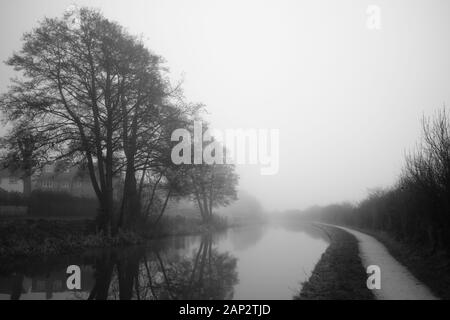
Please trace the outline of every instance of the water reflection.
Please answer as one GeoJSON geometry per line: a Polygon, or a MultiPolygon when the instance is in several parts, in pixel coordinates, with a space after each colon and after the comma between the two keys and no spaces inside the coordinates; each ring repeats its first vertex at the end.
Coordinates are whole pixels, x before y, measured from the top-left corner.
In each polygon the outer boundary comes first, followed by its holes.
{"type": "Polygon", "coordinates": [[[237,299],[288,299],[292,294],[291,288],[298,288],[299,281],[304,281],[325,249],[327,244],[318,230],[310,227],[271,227],[259,226],[233,229],[221,234],[169,238],[153,242],[147,246],[140,246],[117,249],[90,251],[77,256],[56,258],[50,261],[45,261],[28,263],[22,267],[17,265],[0,269],[0,299],[113,299],[162,300],[181,299],[185,300],[208,299],[224,300],[237,299]],[[81,291],[68,291],[66,287],[66,267],[71,264],[81,265],[82,280],[81,291]]]}
{"type": "Polygon", "coordinates": [[[121,299],[170,300],[187,299],[191,300],[198,299],[233,299],[233,287],[237,281],[236,259],[228,253],[219,253],[213,246],[212,236],[203,236],[197,249],[188,256],[176,255],[172,252],[163,253],[157,249],[149,252],[144,248],[136,248],[125,252],[121,252],[119,256],[114,257],[108,256],[96,263],[96,283],[90,294],[88,299],[121,299]]]}
{"type": "Polygon", "coordinates": [[[265,225],[260,225],[256,226],[236,228],[229,231],[230,235],[230,241],[232,242],[234,250],[241,251],[246,250],[257,244],[262,238],[264,234],[265,230],[267,226],[265,225]]]}

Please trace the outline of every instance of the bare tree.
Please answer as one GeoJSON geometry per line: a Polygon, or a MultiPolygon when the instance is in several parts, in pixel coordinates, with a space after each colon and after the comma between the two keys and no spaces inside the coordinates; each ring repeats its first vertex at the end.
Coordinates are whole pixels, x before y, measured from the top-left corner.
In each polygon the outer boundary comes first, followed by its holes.
{"type": "Polygon", "coordinates": [[[46,148],[49,155],[49,161],[66,157],[86,162],[92,184],[100,203],[99,227],[110,235],[113,218],[113,177],[119,175],[124,165],[126,173],[125,191],[128,211],[133,212],[136,208],[135,196],[134,159],[136,152],[136,137],[142,121],[146,120],[145,114],[160,102],[165,84],[161,76],[160,58],[152,54],[137,40],[126,33],[123,28],[103,17],[99,12],[84,8],[79,11],[80,23],[79,28],[70,28],[68,15],[61,19],[46,19],[33,31],[24,35],[23,49],[7,62],[23,75],[23,80],[16,80],[8,93],[1,98],[2,109],[12,121],[26,121],[35,133],[46,135],[47,140],[39,148],[46,148]]]}

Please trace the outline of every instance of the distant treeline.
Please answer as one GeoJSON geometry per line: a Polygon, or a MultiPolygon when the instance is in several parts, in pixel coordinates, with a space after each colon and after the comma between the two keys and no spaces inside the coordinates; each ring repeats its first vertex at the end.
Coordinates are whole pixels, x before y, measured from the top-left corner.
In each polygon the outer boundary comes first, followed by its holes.
{"type": "Polygon", "coordinates": [[[368,197],[355,206],[350,204],[337,204],[324,207],[313,207],[303,213],[308,217],[335,224],[342,224],[370,230],[383,231],[402,241],[423,245],[428,247],[434,251],[440,248],[450,254],[450,122],[448,111],[444,108],[433,117],[423,119],[423,136],[416,149],[406,156],[406,163],[396,184],[390,188],[371,192],[368,197]]]}

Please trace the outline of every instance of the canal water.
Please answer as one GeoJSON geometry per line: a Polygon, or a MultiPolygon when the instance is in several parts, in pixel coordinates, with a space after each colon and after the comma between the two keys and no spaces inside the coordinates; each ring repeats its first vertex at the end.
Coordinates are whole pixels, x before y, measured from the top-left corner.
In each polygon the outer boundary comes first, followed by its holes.
{"type": "Polygon", "coordinates": [[[233,228],[217,234],[198,236],[177,236],[149,242],[147,245],[114,249],[90,250],[77,255],[56,257],[35,261],[14,262],[10,265],[0,267],[0,299],[140,299],[144,300],[193,299],[290,299],[301,290],[301,283],[307,280],[328,244],[328,240],[321,230],[309,224],[276,224],[233,228]],[[69,265],[78,265],[81,271],[81,290],[71,290],[67,288],[67,277],[66,270],[69,265]]]}

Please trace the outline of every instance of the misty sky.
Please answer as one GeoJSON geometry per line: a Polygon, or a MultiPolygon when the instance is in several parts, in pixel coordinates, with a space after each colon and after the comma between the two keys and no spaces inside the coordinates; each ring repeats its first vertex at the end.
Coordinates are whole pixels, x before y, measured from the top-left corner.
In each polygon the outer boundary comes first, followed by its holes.
{"type": "MultiPolygon", "coordinates": [[[[183,79],[186,96],[190,101],[206,103],[209,113],[208,118],[215,128],[247,128],[280,129],[280,169],[277,175],[262,177],[258,166],[240,166],[238,170],[241,177],[240,187],[258,197],[267,209],[303,208],[311,205],[362,199],[369,188],[388,186],[395,182],[401,170],[405,152],[412,148],[420,135],[420,117],[450,103],[450,0],[324,1],[276,0],[192,0],[188,1],[174,0],[96,0],[92,1],[56,0],[1,0],[0,5],[0,60],[5,61],[20,45],[21,34],[31,30],[43,16],[60,16],[70,4],[85,5],[101,9],[105,16],[122,24],[133,34],[141,35],[147,45],[152,51],[165,57],[174,79],[183,79]],[[369,30],[366,26],[366,8],[371,4],[381,7],[381,30],[369,30]]],[[[2,64],[0,68],[0,92],[5,91],[14,71],[2,64]]]]}

